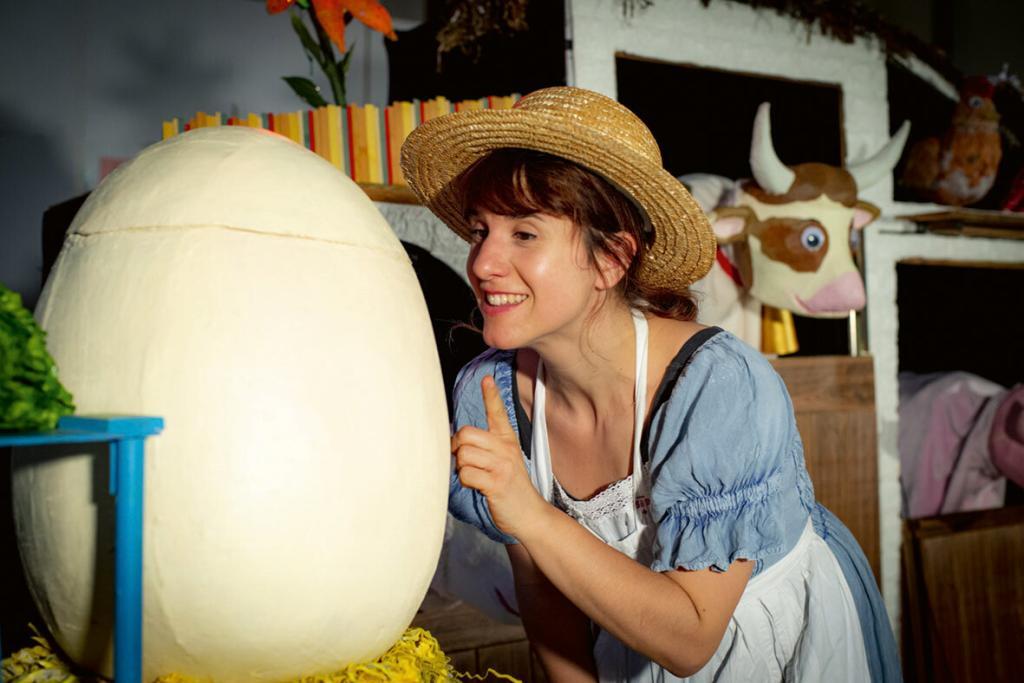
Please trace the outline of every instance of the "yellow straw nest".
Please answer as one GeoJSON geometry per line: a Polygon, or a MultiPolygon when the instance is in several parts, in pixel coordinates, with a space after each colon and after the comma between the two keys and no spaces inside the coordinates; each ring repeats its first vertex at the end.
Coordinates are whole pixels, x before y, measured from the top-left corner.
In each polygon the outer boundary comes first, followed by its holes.
{"type": "MultiPolygon", "coordinates": [[[[518,679],[489,669],[483,676],[455,671],[434,637],[424,629],[410,627],[388,651],[372,662],[350,665],[336,673],[303,677],[289,683],[347,683],[356,681],[372,683],[382,682],[441,683],[464,680],[486,681],[499,679],[519,683],[518,679]]],[[[75,671],[55,652],[46,639],[33,628],[35,645],[18,651],[0,662],[1,680],[7,683],[98,683],[103,679],[75,671]]],[[[173,673],[157,678],[153,683],[209,683],[204,680],[173,673]]]]}

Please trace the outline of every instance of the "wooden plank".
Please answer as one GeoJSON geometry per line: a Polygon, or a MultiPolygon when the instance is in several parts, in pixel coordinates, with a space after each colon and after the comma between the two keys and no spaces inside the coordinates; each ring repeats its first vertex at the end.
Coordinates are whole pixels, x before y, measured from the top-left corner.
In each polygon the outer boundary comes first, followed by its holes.
{"type": "Polygon", "coordinates": [[[786,384],[793,402],[797,425],[803,443],[806,465],[814,486],[816,498],[847,526],[862,548],[877,581],[880,575],[880,560],[877,476],[877,446],[874,401],[873,360],[869,357],[822,356],[775,359],[771,362],[786,384]]]}
{"type": "Polygon", "coordinates": [[[1024,667],[1024,653],[1020,635],[1024,630],[1024,506],[996,510],[964,513],[906,522],[906,533],[916,564],[916,575],[906,588],[922,608],[911,612],[915,663],[924,659],[921,673],[936,680],[965,681],[1016,681],[1024,667]]]}
{"type": "Polygon", "coordinates": [[[936,234],[955,236],[1007,239],[1024,239],[1024,214],[1017,213],[972,209],[959,208],[928,213],[899,216],[898,218],[915,222],[925,229],[936,234]]]}
{"type": "Polygon", "coordinates": [[[417,204],[421,203],[411,189],[406,186],[392,185],[383,185],[364,183],[359,183],[359,185],[370,198],[375,201],[405,204],[417,204]]]}
{"type": "Polygon", "coordinates": [[[1015,527],[992,528],[922,540],[923,569],[930,612],[939,637],[938,644],[956,680],[966,680],[973,675],[976,680],[1011,680],[1011,674],[1024,671],[1024,652],[1021,648],[1020,634],[1024,632],[1024,547],[1024,523],[1015,527]],[[1016,634],[1012,640],[1005,638],[1006,633],[1016,634]]]}
{"type": "Polygon", "coordinates": [[[814,487],[816,498],[839,518],[849,529],[860,545],[877,579],[880,575],[880,560],[876,448],[871,445],[875,443],[876,428],[874,411],[865,410],[844,412],[810,412],[797,414],[797,423],[804,445],[805,459],[814,487]]]}
{"type": "MultiPolygon", "coordinates": [[[[542,683],[546,680],[539,663],[534,656],[522,627],[498,623],[467,604],[457,601],[447,601],[436,597],[425,600],[424,607],[416,616],[411,625],[429,630],[437,640],[457,671],[481,676],[485,675],[489,668],[499,673],[513,676],[522,681],[534,681],[542,683]]],[[[499,678],[492,675],[482,680],[498,682],[499,678]]]]}
{"type": "Polygon", "coordinates": [[[446,657],[447,655],[453,668],[460,673],[475,673],[479,670],[477,653],[476,649],[453,652],[445,651],[446,657]]]}
{"type": "Polygon", "coordinates": [[[943,536],[963,532],[978,531],[990,528],[1017,524],[1021,522],[1024,511],[1018,507],[1003,507],[982,512],[970,511],[917,519],[908,521],[917,538],[926,539],[933,536],[943,536]]]}
{"type": "MultiPolygon", "coordinates": [[[[483,647],[478,650],[478,674],[485,675],[489,670],[514,677],[524,682],[532,681],[531,654],[529,644],[525,639],[517,642],[493,646],[483,647]]],[[[496,677],[489,677],[485,680],[496,679],[496,677]]]]}
{"type": "Polygon", "coordinates": [[[897,218],[927,225],[928,223],[969,225],[976,226],[1000,226],[1024,231],[1024,214],[1020,213],[963,208],[952,209],[926,213],[897,216],[897,218]]]}
{"type": "Polygon", "coordinates": [[[927,608],[924,598],[924,590],[920,582],[920,566],[919,547],[915,542],[908,524],[904,521],[902,533],[901,562],[901,617],[900,621],[902,643],[901,658],[904,677],[908,681],[926,681],[935,678],[929,671],[930,662],[925,655],[928,650],[925,629],[922,625],[927,624],[927,608]]]}
{"type": "Polygon", "coordinates": [[[433,605],[429,610],[418,612],[411,625],[429,630],[438,641],[443,651],[447,653],[525,640],[526,636],[522,626],[503,624],[493,620],[466,603],[457,601],[439,605],[433,605]]]}
{"type": "Polygon", "coordinates": [[[988,268],[1004,270],[1009,270],[1024,269],[1024,263],[968,260],[931,259],[916,257],[910,258],[900,259],[897,263],[901,265],[930,266],[968,268],[988,268]]]}
{"type": "Polygon", "coordinates": [[[831,412],[849,410],[874,409],[874,390],[873,359],[869,356],[815,356],[811,357],[780,358],[772,360],[772,364],[785,382],[792,398],[795,412],[831,412]]]}
{"type": "Polygon", "coordinates": [[[950,224],[940,223],[927,225],[930,232],[941,235],[959,237],[974,237],[1004,239],[1024,239],[1024,230],[1014,228],[992,227],[973,226],[958,224],[950,224]]]}

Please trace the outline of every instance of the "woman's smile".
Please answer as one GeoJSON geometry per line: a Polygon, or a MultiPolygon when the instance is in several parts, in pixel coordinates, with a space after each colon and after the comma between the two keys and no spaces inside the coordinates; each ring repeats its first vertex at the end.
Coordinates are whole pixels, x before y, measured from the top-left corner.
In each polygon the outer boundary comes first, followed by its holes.
{"type": "Polygon", "coordinates": [[[525,294],[498,292],[483,292],[481,299],[481,309],[484,315],[498,315],[509,311],[518,306],[527,300],[529,296],[525,294]]]}

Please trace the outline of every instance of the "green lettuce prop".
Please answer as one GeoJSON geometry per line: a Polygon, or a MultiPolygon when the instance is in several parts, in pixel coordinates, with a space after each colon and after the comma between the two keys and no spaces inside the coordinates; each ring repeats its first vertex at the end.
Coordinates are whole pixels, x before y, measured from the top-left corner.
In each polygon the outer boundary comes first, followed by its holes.
{"type": "Polygon", "coordinates": [[[54,361],[46,350],[45,333],[37,324],[30,313],[22,304],[20,295],[0,285],[0,431],[42,431],[54,429],[60,417],[75,412],[72,396],[59,382],[54,361]]]}

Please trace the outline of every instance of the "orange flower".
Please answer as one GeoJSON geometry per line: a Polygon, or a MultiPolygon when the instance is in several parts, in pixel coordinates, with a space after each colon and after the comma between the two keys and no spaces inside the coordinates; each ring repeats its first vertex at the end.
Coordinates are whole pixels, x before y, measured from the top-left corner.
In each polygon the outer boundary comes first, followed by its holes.
{"type": "MultiPolygon", "coordinates": [[[[397,36],[394,31],[391,16],[378,0],[342,0],[338,2],[358,20],[368,27],[383,34],[391,40],[397,40],[397,36]]],[[[318,0],[314,0],[315,5],[318,0]]]]}
{"type": "Polygon", "coordinates": [[[283,11],[293,4],[295,0],[266,0],[266,7],[268,14],[275,14],[283,11]]]}
{"type": "MultiPolygon", "coordinates": [[[[342,53],[346,52],[344,35],[345,29],[345,14],[349,13],[370,28],[383,34],[391,40],[396,40],[397,36],[394,31],[390,14],[378,0],[311,0],[317,20],[332,41],[342,53]]],[[[297,0],[266,0],[267,12],[271,14],[282,12],[297,0]]]]}

